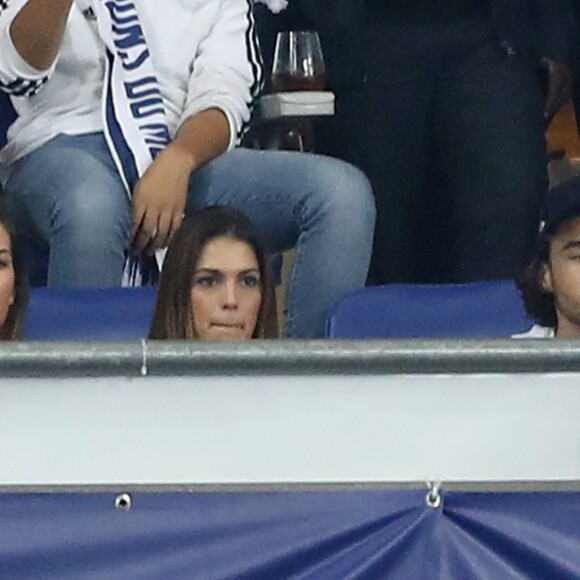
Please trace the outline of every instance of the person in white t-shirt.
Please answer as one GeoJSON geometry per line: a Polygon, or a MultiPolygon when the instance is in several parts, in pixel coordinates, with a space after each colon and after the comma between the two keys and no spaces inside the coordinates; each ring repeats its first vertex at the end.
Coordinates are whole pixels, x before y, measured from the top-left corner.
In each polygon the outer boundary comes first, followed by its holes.
{"type": "Polygon", "coordinates": [[[537,324],[526,333],[514,337],[517,338],[556,338],[569,339],[580,338],[580,178],[576,178],[551,190],[546,197],[535,251],[520,286],[526,310],[537,324]]]}

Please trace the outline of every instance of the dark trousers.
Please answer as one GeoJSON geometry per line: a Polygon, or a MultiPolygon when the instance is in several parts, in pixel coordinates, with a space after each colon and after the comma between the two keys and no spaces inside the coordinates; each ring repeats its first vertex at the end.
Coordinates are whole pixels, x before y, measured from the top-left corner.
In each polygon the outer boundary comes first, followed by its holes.
{"type": "Polygon", "coordinates": [[[367,28],[367,81],[361,89],[337,91],[337,115],[333,124],[321,127],[318,148],[359,165],[368,174],[375,192],[378,215],[370,283],[460,281],[516,277],[534,241],[541,199],[547,187],[547,178],[541,84],[537,63],[525,55],[515,54],[500,46],[487,21],[401,24],[374,23],[367,28]]]}

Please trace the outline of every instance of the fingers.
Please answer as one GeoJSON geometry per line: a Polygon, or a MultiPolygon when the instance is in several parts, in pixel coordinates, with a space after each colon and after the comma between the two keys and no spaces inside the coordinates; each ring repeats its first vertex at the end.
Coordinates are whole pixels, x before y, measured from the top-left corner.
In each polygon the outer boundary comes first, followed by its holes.
{"type": "Polygon", "coordinates": [[[175,213],[172,217],[169,233],[169,238],[166,245],[170,245],[169,244],[173,236],[180,227],[183,221],[184,215],[184,211],[180,211],[175,213]]]}
{"type": "Polygon", "coordinates": [[[139,222],[137,213],[134,220],[134,233],[132,233],[131,251],[134,255],[143,252],[152,253],[156,250],[167,246],[170,242],[173,235],[181,225],[183,218],[183,211],[177,211],[174,213],[166,212],[159,216],[154,212],[147,212],[139,222]]]}
{"type": "Polygon", "coordinates": [[[138,232],[141,228],[145,215],[145,206],[136,202],[136,196],[134,196],[133,201],[133,218],[131,231],[130,238],[130,246],[132,247],[138,232]]]}
{"type": "Polygon", "coordinates": [[[183,211],[178,211],[172,214],[168,213],[164,214],[159,218],[155,234],[152,238],[152,250],[157,250],[168,246],[173,236],[180,226],[183,220],[183,211]]]}
{"type": "Polygon", "coordinates": [[[140,253],[144,251],[151,253],[158,249],[167,246],[173,234],[180,224],[186,203],[190,173],[189,169],[181,171],[177,170],[173,158],[162,153],[158,156],[135,186],[132,197],[133,209],[133,220],[130,246],[132,253],[140,253]]]}
{"type": "Polygon", "coordinates": [[[150,214],[146,214],[141,222],[132,239],[131,246],[131,252],[134,254],[139,254],[146,250],[148,250],[152,247],[153,241],[157,236],[157,217],[150,217],[150,214]]]}
{"type": "Polygon", "coordinates": [[[171,233],[172,213],[165,213],[160,216],[157,224],[157,228],[156,235],[153,237],[152,242],[153,249],[159,249],[168,245],[170,239],[171,233]]]}
{"type": "Polygon", "coordinates": [[[160,249],[168,246],[173,236],[180,226],[183,220],[183,210],[179,208],[171,212],[166,212],[159,217],[155,234],[152,239],[152,244],[153,250],[160,249]]]}

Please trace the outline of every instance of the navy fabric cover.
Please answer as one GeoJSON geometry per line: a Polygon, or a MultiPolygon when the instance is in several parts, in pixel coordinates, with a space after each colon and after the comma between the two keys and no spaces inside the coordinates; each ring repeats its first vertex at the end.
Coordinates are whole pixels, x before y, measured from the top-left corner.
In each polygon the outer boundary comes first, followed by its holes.
{"type": "Polygon", "coordinates": [[[130,511],[115,509],[115,494],[0,494],[0,577],[14,580],[38,578],[81,580],[85,579],[162,580],[262,579],[395,580],[571,578],[580,578],[580,493],[446,493],[441,508],[427,507],[424,491],[340,491],[284,492],[134,493],[130,511]]]}
{"type": "Polygon", "coordinates": [[[513,281],[491,281],[456,285],[430,285],[396,284],[366,288],[343,297],[330,312],[327,324],[327,337],[334,338],[506,338],[516,333],[527,331],[533,323],[526,314],[518,291],[513,281]]]}
{"type": "Polygon", "coordinates": [[[134,288],[74,289],[32,288],[26,324],[25,338],[31,340],[100,340],[104,341],[129,340],[147,338],[155,304],[156,288],[152,287],[134,288]]]}

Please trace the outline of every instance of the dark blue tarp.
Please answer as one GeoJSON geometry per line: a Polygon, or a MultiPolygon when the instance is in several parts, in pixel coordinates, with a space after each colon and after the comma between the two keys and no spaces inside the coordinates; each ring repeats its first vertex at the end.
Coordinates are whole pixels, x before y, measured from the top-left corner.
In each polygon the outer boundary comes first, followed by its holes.
{"type": "Polygon", "coordinates": [[[434,509],[425,504],[426,491],[354,491],[246,492],[133,493],[131,510],[116,510],[114,493],[42,494],[0,494],[0,578],[5,579],[204,579],[276,579],[280,578],[365,579],[439,579],[580,578],[580,493],[446,493],[441,507],[434,509]]]}

